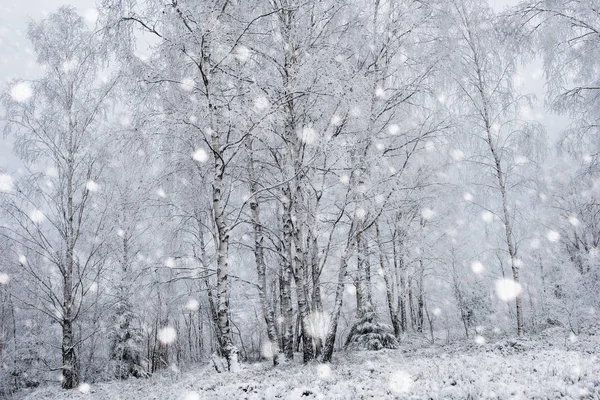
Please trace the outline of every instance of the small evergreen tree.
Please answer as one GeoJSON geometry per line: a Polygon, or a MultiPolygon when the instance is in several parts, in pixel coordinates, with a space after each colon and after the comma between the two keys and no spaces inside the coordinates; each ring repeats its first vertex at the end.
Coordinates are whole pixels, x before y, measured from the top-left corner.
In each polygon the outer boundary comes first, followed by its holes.
{"type": "Polygon", "coordinates": [[[350,333],[347,338],[344,348],[348,348],[358,350],[380,350],[384,348],[391,349],[395,349],[399,347],[398,341],[394,335],[391,326],[381,322],[378,317],[377,313],[372,309],[363,313],[362,317],[358,319],[351,329],[350,333]]]}
{"type": "Polygon", "coordinates": [[[142,355],[143,334],[141,330],[132,326],[135,318],[131,305],[127,300],[122,299],[117,305],[116,310],[116,320],[112,330],[109,332],[110,344],[110,358],[114,363],[114,373],[116,378],[121,379],[126,379],[132,376],[137,378],[148,377],[147,364],[142,355]]]}

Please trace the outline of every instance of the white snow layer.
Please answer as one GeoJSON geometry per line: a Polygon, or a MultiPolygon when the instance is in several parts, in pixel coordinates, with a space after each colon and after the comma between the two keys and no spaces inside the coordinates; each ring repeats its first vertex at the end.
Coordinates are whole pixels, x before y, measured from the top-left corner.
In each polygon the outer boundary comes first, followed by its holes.
{"type": "MultiPolygon", "coordinates": [[[[600,398],[600,364],[598,357],[600,346],[600,336],[579,336],[577,341],[568,340],[567,334],[532,339],[479,340],[447,345],[409,344],[405,340],[400,349],[374,352],[337,352],[332,364],[325,365],[314,362],[304,366],[298,361],[274,368],[270,362],[242,365],[239,373],[216,373],[210,363],[202,366],[167,369],[148,379],[137,379],[91,384],[88,391],[63,391],[56,385],[18,393],[17,398],[30,400],[93,399],[129,400],[190,399],[509,399],[600,398]]],[[[299,353],[295,359],[302,359],[299,353]]]]}

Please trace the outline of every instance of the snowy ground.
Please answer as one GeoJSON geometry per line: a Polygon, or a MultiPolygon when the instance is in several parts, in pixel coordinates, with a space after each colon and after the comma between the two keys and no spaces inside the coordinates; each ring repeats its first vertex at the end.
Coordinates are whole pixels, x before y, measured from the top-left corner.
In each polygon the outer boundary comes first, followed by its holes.
{"type": "Polygon", "coordinates": [[[65,392],[56,387],[48,387],[19,393],[17,399],[67,399],[154,400],[241,399],[502,399],[578,399],[583,398],[600,399],[600,336],[569,337],[563,334],[516,341],[507,339],[492,343],[463,343],[450,345],[418,346],[403,344],[401,349],[391,351],[338,353],[334,363],[330,365],[292,363],[274,369],[267,363],[245,365],[239,374],[217,374],[209,364],[183,372],[164,371],[148,380],[134,379],[123,382],[100,383],[91,385],[87,393],[76,391],[65,392]]]}

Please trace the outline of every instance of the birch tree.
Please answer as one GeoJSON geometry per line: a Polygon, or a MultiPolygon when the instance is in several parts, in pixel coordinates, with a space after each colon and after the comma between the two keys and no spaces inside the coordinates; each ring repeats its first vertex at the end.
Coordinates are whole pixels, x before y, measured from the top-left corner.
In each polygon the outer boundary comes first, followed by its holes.
{"type": "Polygon", "coordinates": [[[24,270],[41,288],[47,300],[41,311],[60,323],[62,330],[61,353],[62,387],[69,390],[79,384],[79,371],[77,347],[81,338],[77,338],[74,330],[76,321],[82,312],[82,301],[90,289],[93,277],[101,273],[103,261],[105,215],[101,201],[96,197],[106,155],[102,145],[103,128],[100,122],[108,103],[108,99],[116,81],[102,71],[103,55],[98,49],[97,36],[86,28],[84,21],[72,8],[64,7],[40,23],[31,23],[28,32],[38,62],[44,69],[43,76],[38,80],[13,82],[11,97],[4,98],[7,114],[7,133],[14,135],[16,152],[26,164],[28,173],[18,181],[5,210],[11,221],[9,228],[2,231],[21,253],[24,270]]]}
{"type": "Polygon", "coordinates": [[[254,234],[254,251],[257,273],[259,294],[263,316],[267,326],[267,334],[269,342],[268,346],[271,353],[274,365],[278,365],[280,352],[279,343],[279,338],[275,318],[275,312],[273,306],[267,297],[268,293],[267,284],[267,269],[265,252],[266,242],[263,223],[261,217],[261,209],[258,202],[263,198],[259,194],[258,177],[255,156],[255,149],[253,146],[253,140],[248,141],[249,163],[248,167],[250,184],[250,190],[253,196],[250,201],[251,217],[254,234]]]}
{"type": "Polygon", "coordinates": [[[467,160],[477,164],[484,168],[490,201],[480,205],[490,221],[497,217],[502,224],[504,233],[503,244],[508,255],[513,280],[499,284],[503,299],[515,301],[517,334],[522,335],[524,328],[524,323],[520,276],[520,265],[517,227],[521,222],[514,190],[525,183],[529,177],[519,172],[519,164],[535,163],[544,152],[546,139],[539,123],[531,120],[531,103],[528,97],[520,95],[512,84],[518,56],[510,49],[501,46],[503,39],[499,30],[495,28],[493,15],[487,5],[476,1],[454,1],[449,4],[448,13],[452,14],[450,30],[457,33],[448,37],[453,46],[448,48],[454,62],[452,66],[458,74],[452,76],[458,90],[457,96],[465,110],[457,112],[466,119],[458,126],[467,133],[469,145],[478,150],[475,157],[467,160]]]}
{"type": "Polygon", "coordinates": [[[512,30],[513,41],[521,44],[520,48],[528,53],[541,57],[543,61],[543,70],[547,87],[547,100],[553,111],[570,116],[572,122],[563,134],[560,143],[562,147],[574,153],[577,158],[588,167],[598,165],[598,112],[600,105],[600,81],[596,73],[600,51],[600,17],[597,3],[592,0],[580,0],[565,2],[543,1],[524,1],[506,13],[505,17],[508,21],[507,28],[512,30]]]}
{"type": "MultiPolygon", "coordinates": [[[[599,170],[600,143],[599,139],[600,81],[597,71],[599,66],[598,57],[600,53],[600,16],[597,2],[589,0],[580,0],[565,2],[541,1],[523,1],[504,15],[508,27],[516,37],[513,41],[525,41],[528,56],[540,57],[543,62],[542,69],[546,86],[546,100],[552,111],[569,118],[569,123],[561,133],[557,146],[570,157],[561,161],[562,170],[554,170],[555,176],[550,177],[557,183],[558,189],[552,202],[561,213],[552,226],[556,233],[560,233],[560,242],[579,278],[576,291],[582,295],[581,304],[587,304],[587,299],[593,298],[582,294],[592,292],[598,271],[595,260],[599,244],[595,233],[597,207],[596,182],[599,170]],[[565,171],[570,171],[570,178],[565,177],[565,171]]],[[[577,309],[578,318],[587,319],[583,310],[577,309]]],[[[561,301],[570,294],[561,293],[561,301]]]]}
{"type": "MultiPolygon", "coordinates": [[[[167,118],[181,128],[182,136],[174,135],[176,139],[171,148],[174,154],[187,154],[187,162],[194,164],[201,174],[206,172],[211,189],[211,227],[213,231],[216,272],[215,309],[221,351],[231,371],[237,368],[238,350],[234,343],[229,305],[230,289],[230,241],[232,230],[240,221],[235,219],[233,210],[241,204],[230,202],[236,175],[231,173],[251,130],[255,128],[255,123],[243,130],[243,119],[234,112],[241,105],[240,89],[237,85],[245,85],[252,80],[245,75],[243,67],[249,56],[248,49],[240,44],[244,35],[269,13],[251,9],[249,5],[214,2],[199,4],[174,1],[166,3],[147,1],[143,10],[139,11],[131,4],[121,1],[112,3],[111,10],[117,10],[118,24],[130,24],[157,37],[160,43],[148,63],[146,84],[156,90],[160,100],[154,105],[162,116],[167,118]],[[183,109],[176,105],[184,99],[190,100],[183,109]]],[[[170,135],[175,132],[164,133],[170,135]]]]}

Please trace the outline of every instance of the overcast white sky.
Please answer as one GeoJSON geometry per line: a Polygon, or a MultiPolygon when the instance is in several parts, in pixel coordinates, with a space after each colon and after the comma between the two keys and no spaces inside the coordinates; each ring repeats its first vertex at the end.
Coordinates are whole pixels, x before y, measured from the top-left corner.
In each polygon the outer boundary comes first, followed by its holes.
{"type": "MultiPolygon", "coordinates": [[[[0,0],[0,88],[5,89],[5,83],[15,78],[31,79],[39,72],[35,64],[35,60],[26,36],[27,25],[29,21],[42,19],[62,5],[74,5],[83,16],[95,6],[95,0],[23,0],[19,1],[7,0],[0,0]]],[[[543,82],[540,78],[539,65],[531,65],[522,72],[525,91],[536,93],[540,99],[543,99],[543,82]]],[[[11,154],[10,143],[0,135],[0,169],[12,169],[18,164],[11,154]]],[[[555,137],[559,131],[559,127],[564,125],[564,120],[551,115],[544,115],[544,122],[550,130],[551,137],[555,137]]],[[[497,11],[502,11],[505,7],[517,4],[519,0],[489,0],[490,5],[497,11]]]]}

